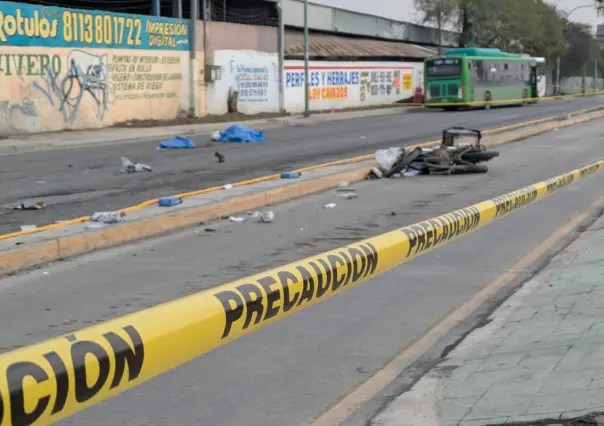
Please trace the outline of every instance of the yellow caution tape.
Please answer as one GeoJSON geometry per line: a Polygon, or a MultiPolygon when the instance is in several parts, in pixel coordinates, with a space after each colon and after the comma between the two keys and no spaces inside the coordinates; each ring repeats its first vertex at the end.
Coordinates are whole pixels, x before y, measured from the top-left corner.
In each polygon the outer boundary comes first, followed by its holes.
{"type": "Polygon", "coordinates": [[[0,355],[0,426],[48,425],[133,387],[232,341],[279,320],[469,233],[603,169],[604,160],[591,165],[495,198],[362,241],[236,281],[60,337],[0,355]]]}

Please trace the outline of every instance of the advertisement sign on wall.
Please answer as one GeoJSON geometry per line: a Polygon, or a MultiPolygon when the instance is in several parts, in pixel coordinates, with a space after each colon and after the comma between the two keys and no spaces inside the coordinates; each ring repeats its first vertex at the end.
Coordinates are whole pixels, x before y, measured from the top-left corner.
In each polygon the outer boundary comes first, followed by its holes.
{"type": "MultiPolygon", "coordinates": [[[[423,79],[421,75],[424,63],[385,62],[322,62],[312,61],[309,67],[309,95],[311,110],[336,109],[391,103],[411,99],[417,87],[421,87],[423,79]]],[[[286,110],[290,112],[299,112],[304,110],[304,65],[302,61],[286,61],[284,69],[286,110]]]]}
{"type": "Polygon", "coordinates": [[[278,61],[278,53],[269,53],[245,50],[240,51],[234,50],[216,50],[214,54],[214,65],[221,66],[222,74],[220,79],[209,84],[207,88],[208,104],[208,113],[214,115],[226,114],[228,110],[228,98],[231,91],[238,91],[238,111],[245,114],[256,114],[264,112],[279,112],[278,61]]]}
{"type": "Polygon", "coordinates": [[[133,119],[171,119],[188,106],[188,23],[174,19],[42,6],[18,3],[0,2],[0,73],[4,85],[0,101],[0,133],[5,134],[102,127],[133,119]]]}

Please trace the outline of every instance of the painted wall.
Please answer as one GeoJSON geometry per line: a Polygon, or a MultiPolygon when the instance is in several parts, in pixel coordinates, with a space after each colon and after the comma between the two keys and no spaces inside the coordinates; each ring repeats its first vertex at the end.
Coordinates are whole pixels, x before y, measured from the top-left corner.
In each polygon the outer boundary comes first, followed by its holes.
{"type": "MultiPolygon", "coordinates": [[[[327,62],[311,61],[309,68],[309,94],[311,110],[324,110],[348,108],[391,103],[403,100],[410,100],[419,86],[423,91],[423,62],[327,62]]],[[[285,61],[285,107],[288,112],[300,112],[304,110],[304,66],[303,61],[285,61]]]]}
{"type": "Polygon", "coordinates": [[[229,93],[231,90],[239,92],[237,107],[239,112],[246,114],[256,114],[264,112],[279,112],[279,65],[277,53],[268,53],[251,50],[216,50],[213,54],[214,59],[213,64],[221,67],[221,79],[207,85],[207,113],[213,115],[227,114],[229,93]]]}
{"type": "Polygon", "coordinates": [[[24,133],[76,129],[99,128],[130,120],[161,120],[175,118],[180,112],[187,111],[189,102],[188,64],[189,30],[187,21],[164,18],[42,6],[0,1],[0,72],[2,84],[0,99],[0,134],[24,133]]]}

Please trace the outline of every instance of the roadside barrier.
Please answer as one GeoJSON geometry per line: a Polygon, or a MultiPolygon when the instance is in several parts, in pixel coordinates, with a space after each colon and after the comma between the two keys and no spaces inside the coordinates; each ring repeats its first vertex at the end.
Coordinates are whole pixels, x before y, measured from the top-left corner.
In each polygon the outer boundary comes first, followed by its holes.
{"type": "Polygon", "coordinates": [[[0,426],[49,425],[207,353],[214,349],[288,316],[484,226],[521,208],[547,197],[556,191],[604,169],[604,160],[596,163],[471,206],[277,268],[210,289],[181,299],[166,303],[37,344],[0,355],[0,426]]]}
{"type": "MultiPolygon", "coordinates": [[[[60,228],[90,220],[91,216],[84,216],[72,219],[56,223],[45,225],[32,229],[21,231],[17,231],[5,234],[0,234],[0,240],[4,240],[21,236],[50,230],[60,228]]],[[[372,159],[375,154],[371,153],[363,155],[329,162],[302,168],[292,171],[301,173],[332,166],[352,163],[372,159]]],[[[558,116],[549,116],[543,118],[482,131],[482,135],[488,135],[544,123],[556,120],[558,116]]],[[[281,174],[277,173],[234,183],[231,185],[234,187],[246,186],[272,180],[279,179],[281,174]]],[[[179,194],[175,194],[170,197],[177,198],[186,198],[194,196],[198,196],[212,192],[223,190],[224,186],[221,185],[188,192],[179,194]]],[[[160,198],[154,198],[129,207],[117,211],[127,213],[145,208],[157,204],[160,198]]],[[[593,107],[568,113],[570,117],[585,114],[602,109],[602,107],[593,107]]],[[[435,140],[414,145],[406,146],[405,149],[413,149],[419,147],[428,147],[440,143],[440,140],[435,140]]]]}

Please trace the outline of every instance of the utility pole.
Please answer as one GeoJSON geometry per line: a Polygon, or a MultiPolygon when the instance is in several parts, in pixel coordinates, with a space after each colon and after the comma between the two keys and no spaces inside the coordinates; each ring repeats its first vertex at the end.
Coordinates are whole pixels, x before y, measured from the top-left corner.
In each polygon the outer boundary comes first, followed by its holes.
{"type": "Polygon", "coordinates": [[[308,0],[304,0],[303,12],[304,26],[304,88],[305,104],[304,117],[309,117],[310,115],[309,83],[309,38],[308,15],[308,0]]]}

